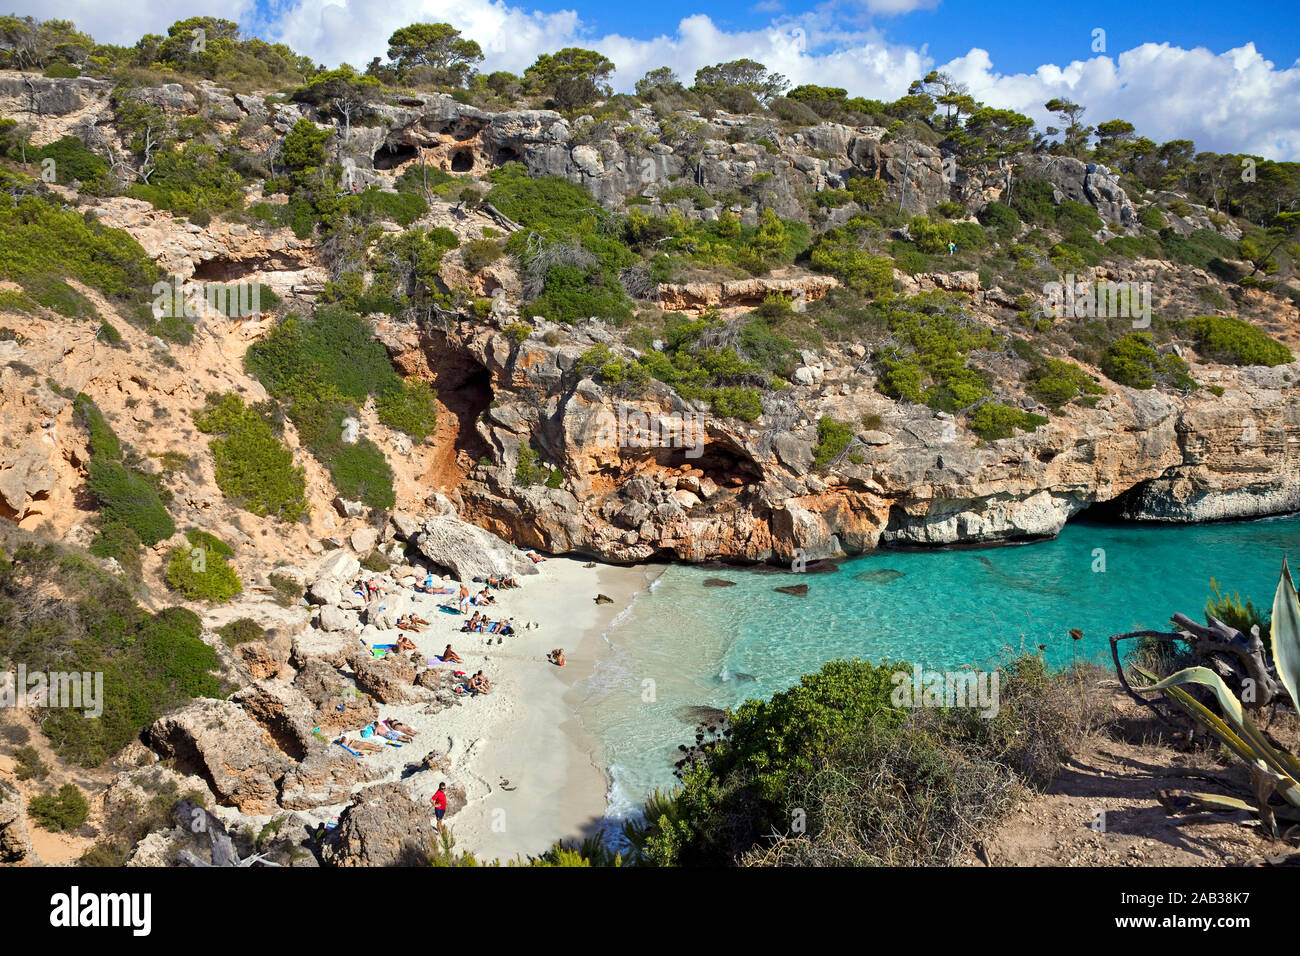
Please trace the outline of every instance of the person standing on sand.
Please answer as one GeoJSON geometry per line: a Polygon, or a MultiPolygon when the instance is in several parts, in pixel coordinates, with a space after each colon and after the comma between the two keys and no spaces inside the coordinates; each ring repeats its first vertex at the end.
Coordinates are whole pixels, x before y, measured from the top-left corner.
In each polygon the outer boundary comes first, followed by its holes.
{"type": "Polygon", "coordinates": [[[461,583],[458,595],[459,606],[461,613],[466,613],[468,610],[470,595],[469,589],[461,583]]]}
{"type": "Polygon", "coordinates": [[[433,804],[438,832],[441,833],[442,829],[442,821],[447,808],[446,787],[445,782],[439,784],[438,789],[432,797],[430,802],[433,804]]]}

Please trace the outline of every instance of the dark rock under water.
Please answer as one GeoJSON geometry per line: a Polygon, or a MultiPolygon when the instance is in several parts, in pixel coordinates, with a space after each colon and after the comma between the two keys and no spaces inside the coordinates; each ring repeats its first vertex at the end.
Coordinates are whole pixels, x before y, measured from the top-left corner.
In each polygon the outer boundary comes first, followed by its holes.
{"type": "Polygon", "coordinates": [[[736,582],[721,578],[711,577],[706,579],[702,582],[704,587],[729,587],[734,586],[736,582]]]}
{"type": "Polygon", "coordinates": [[[714,707],[702,705],[688,705],[675,708],[674,715],[685,724],[696,724],[720,721],[725,717],[725,711],[714,707]]]}
{"type": "Polygon", "coordinates": [[[905,576],[905,573],[894,569],[886,568],[882,568],[859,572],[853,576],[855,580],[862,581],[868,583],[887,583],[905,576]]]}
{"type": "Polygon", "coordinates": [[[779,586],[774,588],[775,591],[796,596],[806,596],[810,587],[806,584],[798,584],[800,585],[779,586]]]}

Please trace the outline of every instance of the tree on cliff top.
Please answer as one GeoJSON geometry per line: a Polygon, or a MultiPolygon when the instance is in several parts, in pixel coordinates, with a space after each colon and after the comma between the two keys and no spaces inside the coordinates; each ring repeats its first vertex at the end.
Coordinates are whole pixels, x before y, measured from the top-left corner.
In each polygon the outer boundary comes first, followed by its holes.
{"type": "Polygon", "coordinates": [[[542,54],[524,73],[525,86],[531,92],[549,95],[559,109],[570,109],[587,105],[610,93],[609,78],[615,69],[615,64],[599,52],[570,46],[553,54],[542,54]]]}
{"type": "Polygon", "coordinates": [[[396,30],[390,37],[388,43],[388,55],[401,75],[406,75],[413,68],[423,66],[439,72],[434,81],[446,81],[453,85],[462,85],[475,68],[485,58],[477,41],[463,38],[460,31],[446,23],[417,23],[396,30]]]}

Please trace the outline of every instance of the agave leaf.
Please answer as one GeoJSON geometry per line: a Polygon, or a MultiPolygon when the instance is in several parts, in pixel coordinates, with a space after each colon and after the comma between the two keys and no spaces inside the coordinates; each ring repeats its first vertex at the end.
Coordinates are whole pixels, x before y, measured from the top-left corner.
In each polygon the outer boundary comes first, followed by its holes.
{"type": "Polygon", "coordinates": [[[1284,559],[1280,580],[1274,597],[1270,638],[1274,662],[1280,679],[1298,710],[1300,710],[1300,602],[1287,565],[1284,559]]]}
{"type": "MultiPolygon", "coordinates": [[[[1163,691],[1201,722],[1219,739],[1250,764],[1267,770],[1277,777],[1279,794],[1290,804],[1300,807],[1300,782],[1294,773],[1295,759],[1276,750],[1245,714],[1241,705],[1217,673],[1203,667],[1193,667],[1184,669],[1144,689],[1163,691]],[[1222,720],[1181,689],[1184,684],[1198,684],[1208,687],[1214,692],[1223,713],[1222,720]]],[[[1150,679],[1155,675],[1138,667],[1138,672],[1150,679]]]]}

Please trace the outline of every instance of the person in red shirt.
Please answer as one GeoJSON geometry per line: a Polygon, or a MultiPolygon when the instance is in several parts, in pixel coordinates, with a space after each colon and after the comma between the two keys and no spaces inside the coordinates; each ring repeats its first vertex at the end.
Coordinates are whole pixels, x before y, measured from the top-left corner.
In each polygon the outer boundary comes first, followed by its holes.
{"type": "Polygon", "coordinates": [[[442,828],[442,821],[447,809],[446,784],[444,782],[439,784],[438,789],[432,797],[431,801],[433,805],[436,818],[438,831],[441,832],[442,828]]]}

